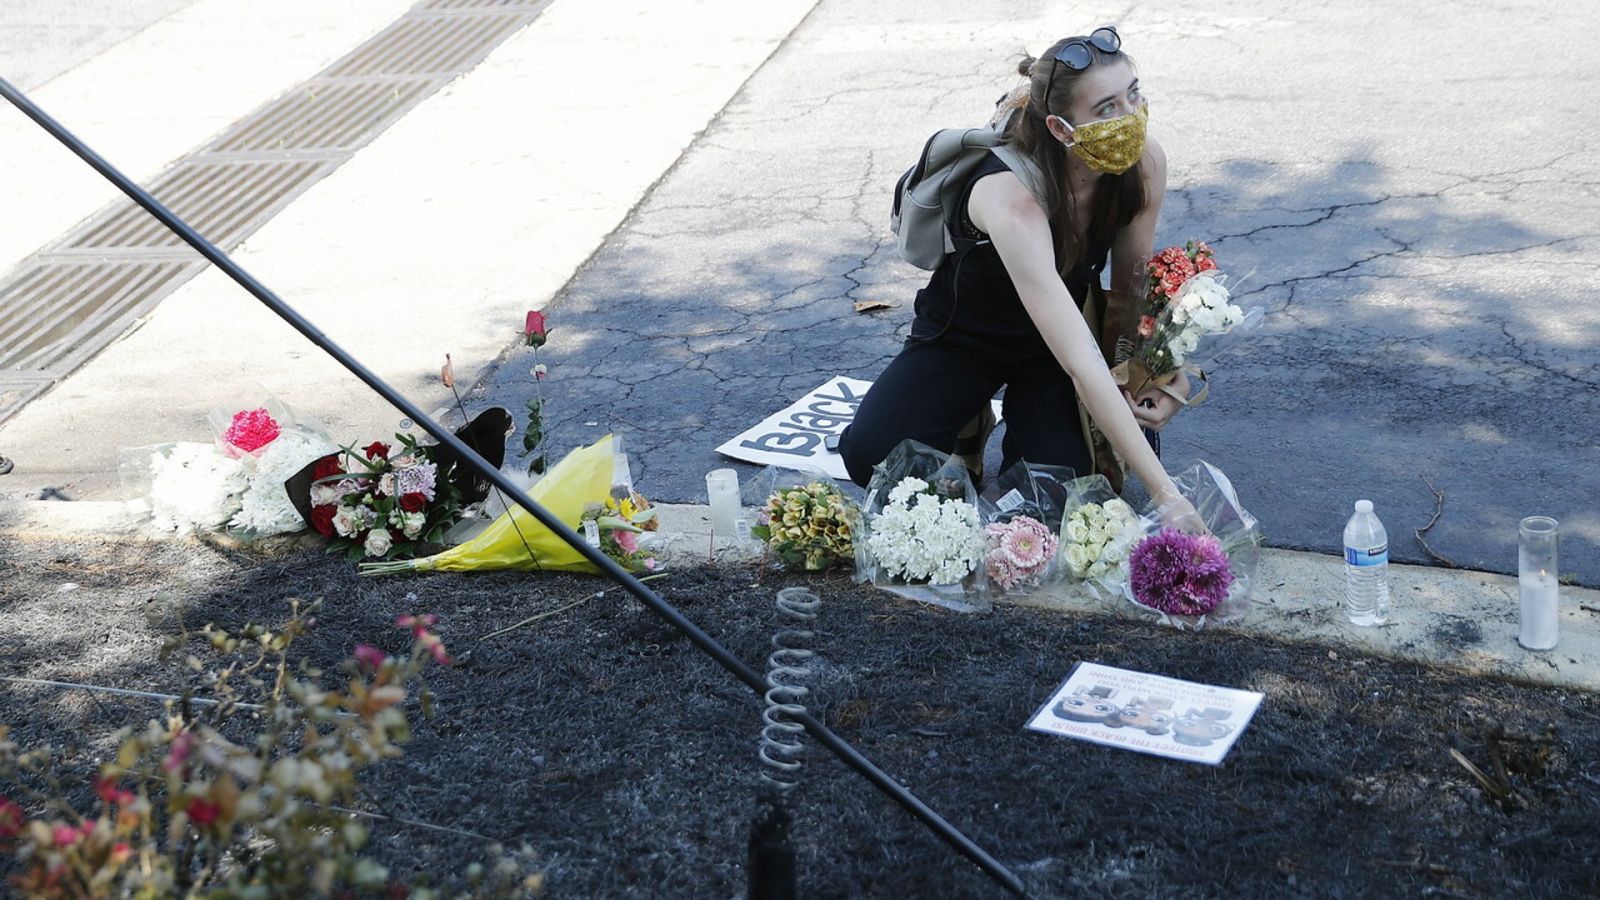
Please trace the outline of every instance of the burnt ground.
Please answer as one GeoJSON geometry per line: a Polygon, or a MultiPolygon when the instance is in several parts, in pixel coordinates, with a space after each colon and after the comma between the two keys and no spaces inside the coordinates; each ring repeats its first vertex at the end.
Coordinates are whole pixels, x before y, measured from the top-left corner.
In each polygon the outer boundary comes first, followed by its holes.
{"type": "MultiPolygon", "coordinates": [[[[1567,896],[1600,892],[1600,862],[1592,852],[1600,807],[1600,702],[1588,693],[1536,687],[1211,630],[1197,636],[1128,620],[1005,608],[974,618],[916,605],[833,577],[809,579],[822,598],[813,711],[1026,880],[1036,896],[1567,896]],[[1221,768],[1175,762],[1024,731],[1023,722],[1080,659],[1264,692],[1265,701],[1221,768]],[[1496,803],[1448,753],[1452,747],[1489,772],[1498,748],[1518,800],[1496,803]]],[[[406,636],[391,626],[413,591],[462,664],[431,676],[439,712],[418,726],[405,758],[381,766],[368,780],[372,809],[533,847],[552,897],[731,897],[742,893],[745,843],[755,787],[758,707],[752,694],[618,590],[475,647],[477,637],[596,592],[599,578],[500,574],[359,580],[347,563],[314,550],[266,556],[188,543],[0,542],[0,673],[160,691],[181,690],[191,675],[155,655],[178,610],[191,626],[281,620],[292,596],[326,599],[316,629],[297,646],[309,662],[332,667],[360,640],[397,650],[406,636]]],[[[814,749],[794,801],[802,896],[987,897],[1005,893],[840,763],[814,749]]],[[[24,747],[46,741],[66,748],[63,765],[87,773],[116,728],[160,713],[160,703],[11,684],[0,685],[0,718],[24,747]]],[[[743,659],[759,665],[776,618],[771,599],[784,579],[737,569],[678,571],[654,586],[743,659]]],[[[375,853],[399,872],[457,872],[484,849],[477,837],[375,822],[375,853]]]]}

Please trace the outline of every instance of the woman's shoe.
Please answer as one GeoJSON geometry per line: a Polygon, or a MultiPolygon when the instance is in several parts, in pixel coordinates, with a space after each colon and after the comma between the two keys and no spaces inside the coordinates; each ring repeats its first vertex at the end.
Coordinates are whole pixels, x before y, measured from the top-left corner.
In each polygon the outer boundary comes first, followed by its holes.
{"type": "Polygon", "coordinates": [[[972,474],[974,485],[982,481],[984,464],[984,453],[990,437],[997,423],[991,403],[985,402],[980,413],[957,434],[953,454],[972,474]]]}

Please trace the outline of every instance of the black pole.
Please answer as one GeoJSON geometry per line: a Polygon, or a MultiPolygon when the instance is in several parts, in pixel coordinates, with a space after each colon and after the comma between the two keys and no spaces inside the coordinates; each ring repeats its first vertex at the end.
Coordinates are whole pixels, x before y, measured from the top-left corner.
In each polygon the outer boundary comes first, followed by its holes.
{"type": "MultiPolygon", "coordinates": [[[[5,79],[0,77],[0,94],[271,310],[344,367],[509,496],[537,520],[655,612],[694,645],[759,694],[768,689],[764,678],[597,548],[591,546],[536,502],[472,449],[368,369],[196,231],[62,126],[5,79]]],[[[836,734],[808,714],[794,716],[822,744],[1015,895],[1027,894],[1019,878],[836,734]]]]}

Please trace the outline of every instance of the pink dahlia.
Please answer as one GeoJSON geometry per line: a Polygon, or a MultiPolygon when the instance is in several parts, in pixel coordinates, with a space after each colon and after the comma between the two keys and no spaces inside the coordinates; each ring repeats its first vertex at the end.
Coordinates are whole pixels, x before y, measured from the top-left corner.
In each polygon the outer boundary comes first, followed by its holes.
{"type": "Polygon", "coordinates": [[[1189,535],[1169,526],[1143,540],[1132,551],[1129,561],[1130,584],[1136,601],[1142,605],[1169,614],[1197,616],[1212,612],[1226,597],[1235,578],[1229,568],[1229,559],[1219,540],[1211,535],[1189,535]]]}
{"type": "Polygon", "coordinates": [[[224,436],[224,443],[246,453],[252,453],[268,445],[280,435],[280,426],[264,408],[236,412],[224,436]]]}

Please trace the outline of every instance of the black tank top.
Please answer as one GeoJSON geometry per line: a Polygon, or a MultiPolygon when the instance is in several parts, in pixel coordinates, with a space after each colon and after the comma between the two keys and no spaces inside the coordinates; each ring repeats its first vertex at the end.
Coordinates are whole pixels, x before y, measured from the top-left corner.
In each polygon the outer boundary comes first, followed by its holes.
{"type": "MultiPolygon", "coordinates": [[[[971,221],[967,210],[972,188],[982,177],[1010,170],[997,156],[989,152],[964,189],[951,223],[961,236],[984,242],[964,252],[947,254],[925,288],[917,293],[911,337],[916,340],[946,335],[1024,355],[1050,352],[1026,311],[994,245],[971,221]]],[[[1098,281],[1107,261],[1110,245],[1091,242],[1064,280],[1071,296],[1081,310],[1091,278],[1098,281]]]]}

